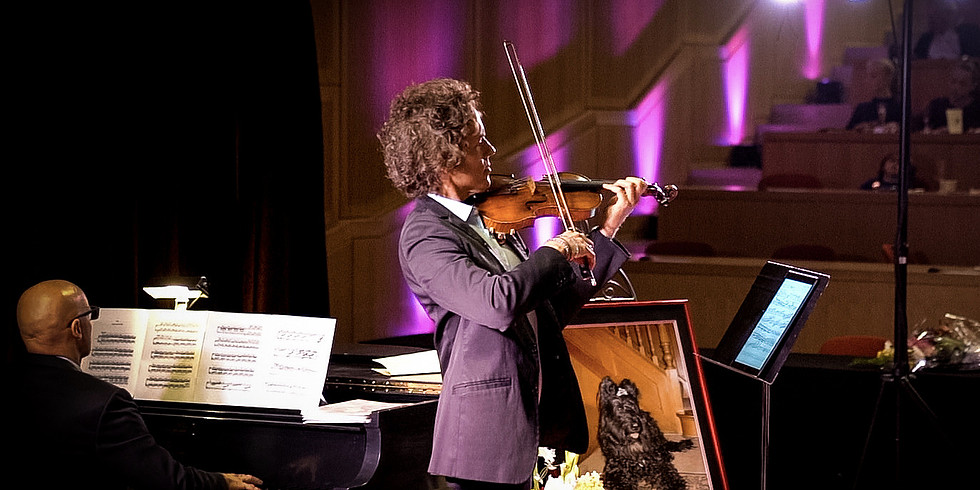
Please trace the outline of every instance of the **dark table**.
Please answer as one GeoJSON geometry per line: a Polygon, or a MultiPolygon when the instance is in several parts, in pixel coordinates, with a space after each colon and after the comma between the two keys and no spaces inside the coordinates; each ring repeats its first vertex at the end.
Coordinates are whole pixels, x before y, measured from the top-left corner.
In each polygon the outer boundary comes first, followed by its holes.
{"type": "MultiPolygon", "coordinates": [[[[910,376],[905,383],[889,381],[874,367],[854,366],[850,357],[792,353],[770,388],[769,437],[766,489],[920,489],[979,488],[980,472],[980,371],[923,371],[910,376]]],[[[705,376],[731,490],[761,489],[762,473],[763,382],[705,362],[705,376]]]]}

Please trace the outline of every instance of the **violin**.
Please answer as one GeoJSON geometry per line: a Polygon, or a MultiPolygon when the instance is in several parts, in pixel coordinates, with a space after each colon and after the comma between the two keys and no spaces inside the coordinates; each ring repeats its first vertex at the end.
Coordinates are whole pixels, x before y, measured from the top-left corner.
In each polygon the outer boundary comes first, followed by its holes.
{"type": "MultiPolygon", "coordinates": [[[[548,216],[562,216],[566,210],[560,209],[560,202],[549,181],[535,181],[529,178],[516,178],[512,175],[491,174],[491,184],[488,190],[471,196],[465,201],[477,208],[487,228],[498,236],[514,233],[518,230],[532,226],[537,218],[548,216]]],[[[603,202],[602,185],[614,182],[610,180],[594,180],[582,175],[569,172],[558,172],[559,184],[569,215],[573,221],[583,221],[595,216],[595,211],[603,202]]],[[[642,196],[654,196],[661,205],[667,205],[678,195],[678,188],[674,185],[661,186],[652,182],[642,196]]]]}

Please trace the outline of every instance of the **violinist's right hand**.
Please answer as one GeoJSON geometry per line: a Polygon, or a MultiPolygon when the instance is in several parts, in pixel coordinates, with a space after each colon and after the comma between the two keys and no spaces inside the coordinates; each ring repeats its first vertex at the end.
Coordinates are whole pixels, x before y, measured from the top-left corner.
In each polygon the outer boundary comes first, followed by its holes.
{"type": "Polygon", "coordinates": [[[595,264],[596,258],[593,246],[593,242],[583,233],[575,231],[566,231],[561,234],[545,242],[544,245],[553,248],[563,254],[569,261],[585,265],[591,270],[595,264]]]}

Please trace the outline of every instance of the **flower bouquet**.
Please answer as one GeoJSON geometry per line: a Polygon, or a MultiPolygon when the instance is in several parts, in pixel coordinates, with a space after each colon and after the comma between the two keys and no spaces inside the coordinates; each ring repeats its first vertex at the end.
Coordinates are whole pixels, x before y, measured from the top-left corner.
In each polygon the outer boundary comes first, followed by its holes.
{"type": "MultiPolygon", "coordinates": [[[[966,370],[980,369],[980,321],[947,313],[936,326],[926,326],[926,321],[921,322],[910,334],[908,341],[908,362],[913,372],[926,368],[942,368],[966,370]]],[[[884,348],[872,359],[857,359],[851,364],[884,367],[893,362],[894,356],[894,347],[891,341],[886,341],[884,348]]]]}
{"type": "Polygon", "coordinates": [[[564,461],[556,465],[556,450],[548,448],[539,448],[538,459],[538,467],[533,476],[533,490],[603,490],[601,478],[598,473],[594,471],[581,475],[578,466],[578,455],[569,451],[564,451],[564,461]]]}
{"type": "Polygon", "coordinates": [[[910,354],[910,362],[913,362],[913,371],[923,368],[948,367],[959,369],[980,369],[980,322],[967,318],[946,313],[937,326],[917,329],[909,340],[910,354]]]}

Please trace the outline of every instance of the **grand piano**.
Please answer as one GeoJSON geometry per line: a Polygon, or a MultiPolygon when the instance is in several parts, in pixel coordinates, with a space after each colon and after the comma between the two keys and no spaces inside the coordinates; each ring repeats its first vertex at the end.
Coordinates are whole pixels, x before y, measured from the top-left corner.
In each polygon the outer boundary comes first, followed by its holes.
{"type": "Polygon", "coordinates": [[[441,387],[438,383],[394,381],[372,371],[371,367],[381,367],[370,359],[419,350],[402,346],[370,345],[334,345],[323,393],[325,402],[334,403],[357,398],[409,404],[400,407],[373,412],[367,423],[327,424],[305,424],[297,411],[147,401],[138,401],[148,428],[161,445],[167,448],[181,462],[204,470],[252,474],[263,479],[267,489],[438,489],[438,482],[427,474],[437,396],[441,387]]]}
{"type": "MultiPolygon", "coordinates": [[[[267,489],[360,489],[437,490],[445,487],[442,481],[427,474],[438,393],[442,390],[440,383],[394,381],[371,371],[380,366],[371,359],[431,348],[432,334],[383,339],[371,344],[334,345],[323,393],[327,404],[361,398],[410,404],[401,407],[372,413],[369,423],[304,425],[298,414],[286,411],[186,405],[169,402],[139,402],[150,432],[181,461],[205,470],[252,474],[264,480],[267,489]]],[[[686,300],[663,301],[598,303],[587,305],[573,320],[568,328],[583,333],[624,325],[638,332],[636,324],[653,325],[652,330],[665,332],[666,344],[680,340],[664,358],[683,359],[686,372],[699,373],[695,355],[679,356],[695,349],[686,300]]],[[[726,489],[718,448],[707,412],[708,406],[699,375],[688,377],[692,389],[689,395],[699,414],[706,416],[699,442],[706,467],[700,472],[726,489]]],[[[584,389],[584,402],[597,417],[594,391],[597,379],[584,389]]],[[[589,379],[587,370],[576,368],[580,381],[589,379]]],[[[570,352],[575,352],[575,339],[570,341],[570,352]]],[[[663,349],[663,339],[651,348],[663,349]]]]}

